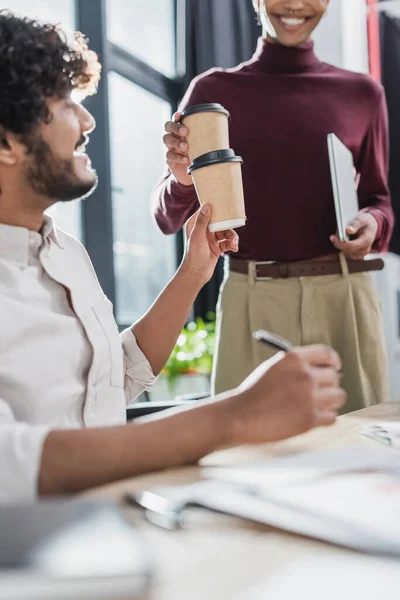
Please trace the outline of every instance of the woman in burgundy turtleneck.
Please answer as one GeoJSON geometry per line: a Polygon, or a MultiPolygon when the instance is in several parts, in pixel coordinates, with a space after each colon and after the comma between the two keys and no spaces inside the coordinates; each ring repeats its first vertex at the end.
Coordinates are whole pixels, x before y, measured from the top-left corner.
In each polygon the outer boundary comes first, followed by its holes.
{"type": "MultiPolygon", "coordinates": [[[[227,260],[227,272],[220,298],[218,316],[218,340],[213,381],[216,393],[235,388],[269,353],[252,340],[253,330],[263,327],[288,338],[294,344],[329,343],[342,355],[344,376],[343,384],[349,395],[347,411],[387,399],[387,370],[379,302],[368,271],[369,262],[361,261],[369,252],[386,252],[394,222],[387,179],[388,161],[388,134],[386,104],[382,87],[368,76],[336,68],[317,59],[310,36],[327,9],[330,0],[253,0],[264,27],[264,36],[251,60],[233,69],[213,69],[193,80],[180,108],[210,102],[220,103],[231,112],[231,147],[244,158],[243,173],[247,218],[247,226],[239,230],[240,252],[227,260]],[[359,189],[360,214],[347,230],[355,239],[345,244],[336,237],[336,223],[326,136],[333,132],[351,149],[360,179],[359,189]],[[258,265],[272,260],[274,265],[258,265]]],[[[166,129],[168,171],[154,192],[154,214],[163,233],[175,233],[197,209],[198,202],[191,178],[186,171],[189,163],[186,140],[187,131],[177,124],[179,112],[166,129]]]]}

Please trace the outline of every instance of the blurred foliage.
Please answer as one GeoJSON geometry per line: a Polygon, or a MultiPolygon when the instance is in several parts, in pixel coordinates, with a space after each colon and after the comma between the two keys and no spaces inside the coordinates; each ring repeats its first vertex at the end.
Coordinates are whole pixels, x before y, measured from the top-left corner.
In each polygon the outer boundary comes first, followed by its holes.
{"type": "Polygon", "coordinates": [[[168,380],[170,391],[173,391],[178,377],[184,375],[196,375],[201,374],[209,376],[211,374],[215,347],[215,313],[208,313],[206,322],[200,317],[186,326],[179,337],[176,345],[162,373],[168,380]]]}

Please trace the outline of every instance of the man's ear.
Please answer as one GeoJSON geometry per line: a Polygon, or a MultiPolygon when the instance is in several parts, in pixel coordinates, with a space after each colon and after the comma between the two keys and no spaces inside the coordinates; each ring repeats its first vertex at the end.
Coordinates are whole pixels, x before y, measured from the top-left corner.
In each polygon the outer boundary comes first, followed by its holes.
{"type": "Polygon", "coordinates": [[[13,133],[7,132],[4,128],[0,127],[0,165],[11,166],[15,165],[22,156],[23,151],[21,142],[17,138],[13,133]]]}

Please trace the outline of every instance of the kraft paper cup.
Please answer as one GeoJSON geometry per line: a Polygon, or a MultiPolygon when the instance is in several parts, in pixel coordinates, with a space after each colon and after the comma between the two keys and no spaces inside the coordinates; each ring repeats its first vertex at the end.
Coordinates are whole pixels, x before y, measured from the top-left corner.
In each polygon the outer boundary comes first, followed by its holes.
{"type": "Polygon", "coordinates": [[[188,173],[192,175],[197,194],[201,205],[208,204],[212,206],[212,215],[209,230],[215,232],[242,227],[246,222],[245,206],[242,176],[242,167],[243,161],[240,156],[235,156],[234,150],[218,150],[198,157],[188,169],[188,173]]]}
{"type": "Polygon", "coordinates": [[[230,114],[221,104],[214,103],[191,106],[183,111],[180,121],[189,131],[187,138],[187,142],[189,146],[189,157],[191,161],[209,152],[230,147],[229,136],[229,122],[230,114]]]}

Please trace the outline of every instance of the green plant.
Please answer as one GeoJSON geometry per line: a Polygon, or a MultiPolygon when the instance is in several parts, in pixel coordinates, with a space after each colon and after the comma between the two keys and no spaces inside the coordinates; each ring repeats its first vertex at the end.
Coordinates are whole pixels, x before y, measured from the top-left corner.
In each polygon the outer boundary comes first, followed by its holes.
{"type": "Polygon", "coordinates": [[[207,322],[198,317],[195,322],[190,323],[184,328],[170,357],[162,373],[168,378],[168,384],[171,392],[174,390],[178,376],[199,374],[210,375],[211,373],[215,347],[215,315],[211,313],[207,315],[207,322]]]}

